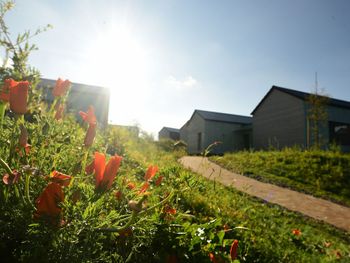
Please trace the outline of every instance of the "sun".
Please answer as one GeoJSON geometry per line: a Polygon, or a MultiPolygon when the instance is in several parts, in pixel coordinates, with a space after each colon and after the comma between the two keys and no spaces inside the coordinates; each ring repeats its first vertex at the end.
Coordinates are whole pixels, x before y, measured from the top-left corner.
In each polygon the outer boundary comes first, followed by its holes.
{"type": "Polygon", "coordinates": [[[101,83],[101,79],[103,79],[102,85],[110,88],[111,94],[109,117],[109,121],[113,123],[125,125],[130,125],[138,121],[138,115],[142,108],[142,99],[147,93],[149,61],[147,51],[144,45],[128,27],[124,26],[114,26],[103,30],[95,36],[90,45],[87,52],[88,56],[87,73],[95,78],[101,83]]]}

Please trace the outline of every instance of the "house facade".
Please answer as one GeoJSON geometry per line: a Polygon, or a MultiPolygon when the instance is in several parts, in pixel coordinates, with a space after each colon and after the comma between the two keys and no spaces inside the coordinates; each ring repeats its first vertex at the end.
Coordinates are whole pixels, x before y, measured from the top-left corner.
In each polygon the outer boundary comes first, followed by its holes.
{"type": "MultiPolygon", "coordinates": [[[[102,87],[95,86],[77,83],[72,83],[66,103],[66,112],[72,113],[76,115],[77,119],[80,119],[79,115],[79,111],[87,111],[89,106],[92,105],[94,108],[96,117],[100,126],[107,126],[108,122],[109,103],[110,95],[109,89],[102,87]]],[[[38,86],[39,88],[43,90],[44,100],[50,103],[55,99],[52,94],[52,90],[55,86],[56,80],[42,78],[38,86]]]]}
{"type": "Polygon", "coordinates": [[[199,110],[195,110],[191,117],[180,130],[180,139],[187,143],[188,153],[193,154],[201,154],[207,147],[215,142],[219,142],[214,148],[213,146],[211,153],[217,154],[221,154],[228,151],[234,151],[248,149],[251,147],[252,135],[252,131],[251,126],[252,118],[245,116],[214,112],[199,110]]]}
{"type": "MultiPolygon", "coordinates": [[[[252,112],[253,118],[252,124],[253,130],[253,144],[255,149],[266,149],[272,146],[278,149],[285,147],[291,147],[297,145],[303,148],[307,148],[313,145],[315,141],[312,130],[312,121],[310,115],[310,111],[313,107],[309,101],[311,94],[299,91],[273,86],[252,112]]],[[[319,136],[318,140],[326,147],[333,142],[340,146],[343,151],[350,151],[350,102],[329,98],[327,98],[324,105],[325,117],[319,125],[319,136]]]]}
{"type": "Polygon", "coordinates": [[[170,139],[175,141],[180,140],[180,130],[175,128],[168,127],[164,127],[159,131],[158,136],[158,138],[159,140],[164,139],[170,139]]]}

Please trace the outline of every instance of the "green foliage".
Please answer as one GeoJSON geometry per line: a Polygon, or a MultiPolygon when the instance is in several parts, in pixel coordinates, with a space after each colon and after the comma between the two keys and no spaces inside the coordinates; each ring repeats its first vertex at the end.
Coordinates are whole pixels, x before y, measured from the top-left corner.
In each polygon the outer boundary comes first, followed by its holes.
{"type": "Polygon", "coordinates": [[[327,198],[350,205],[350,155],[342,153],[339,151],[326,151],[316,150],[304,151],[297,149],[287,148],[281,151],[264,151],[252,152],[246,151],[237,153],[227,154],[223,157],[217,157],[211,158],[216,162],[233,171],[247,175],[266,182],[271,182],[283,186],[290,187],[299,191],[310,193],[320,197],[327,198]]]}

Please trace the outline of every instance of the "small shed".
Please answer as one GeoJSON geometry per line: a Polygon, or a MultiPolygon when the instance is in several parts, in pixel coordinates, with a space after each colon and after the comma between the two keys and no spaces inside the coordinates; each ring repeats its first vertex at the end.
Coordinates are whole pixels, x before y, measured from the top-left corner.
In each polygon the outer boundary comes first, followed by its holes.
{"type": "MultiPolygon", "coordinates": [[[[75,114],[79,120],[79,111],[87,111],[89,106],[92,105],[95,110],[95,114],[99,124],[102,126],[106,127],[108,123],[109,104],[110,94],[109,89],[102,87],[77,83],[72,83],[67,100],[66,105],[66,111],[70,112],[75,114]]],[[[52,94],[52,90],[55,86],[56,80],[42,78],[38,85],[39,88],[43,90],[44,100],[50,104],[54,99],[52,94]]]]}
{"type": "Polygon", "coordinates": [[[168,127],[164,127],[159,131],[158,135],[158,139],[171,139],[176,141],[180,139],[180,130],[175,128],[168,127]]]}
{"type": "MultiPolygon", "coordinates": [[[[309,114],[311,106],[309,102],[309,97],[313,94],[276,86],[272,87],[252,112],[253,118],[253,144],[255,149],[265,149],[271,146],[278,148],[289,147],[297,145],[306,148],[313,145],[312,133],[310,130],[310,119],[309,114]]],[[[326,147],[333,142],[339,145],[343,151],[350,151],[350,102],[331,98],[326,98],[324,108],[327,117],[322,121],[324,124],[320,131],[320,137],[326,147]]]]}
{"type": "Polygon", "coordinates": [[[195,110],[191,117],[180,130],[180,139],[186,142],[188,147],[188,153],[193,154],[200,154],[211,144],[216,143],[215,147],[212,148],[211,153],[216,154],[222,154],[225,152],[247,149],[251,148],[252,132],[251,126],[252,118],[248,116],[244,116],[225,113],[215,112],[200,110],[195,110]]]}

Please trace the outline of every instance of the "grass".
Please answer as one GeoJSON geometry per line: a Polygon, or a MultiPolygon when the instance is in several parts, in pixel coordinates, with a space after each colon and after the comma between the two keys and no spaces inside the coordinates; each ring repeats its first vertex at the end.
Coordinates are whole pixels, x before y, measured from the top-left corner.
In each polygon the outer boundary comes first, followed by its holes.
{"type": "Polygon", "coordinates": [[[239,257],[242,262],[332,262],[336,260],[340,262],[345,262],[349,260],[349,248],[350,238],[349,234],[330,226],[286,210],[276,205],[272,205],[246,195],[235,190],[207,180],[179,166],[174,157],[165,153],[148,155],[150,161],[155,161],[163,167],[162,173],[168,178],[167,182],[172,184],[172,188],[185,189],[179,197],[178,201],[182,210],[204,221],[220,219],[222,224],[226,224],[232,229],[224,235],[240,240],[239,257]],[[299,238],[292,234],[293,229],[300,229],[302,234],[299,238]]]}
{"type": "Polygon", "coordinates": [[[314,150],[308,151],[303,151],[295,149],[285,149],[281,151],[264,151],[250,152],[246,151],[242,152],[225,154],[223,157],[211,157],[211,160],[230,170],[256,179],[261,181],[278,185],[326,199],[345,205],[350,206],[350,155],[338,152],[314,150]]]}

